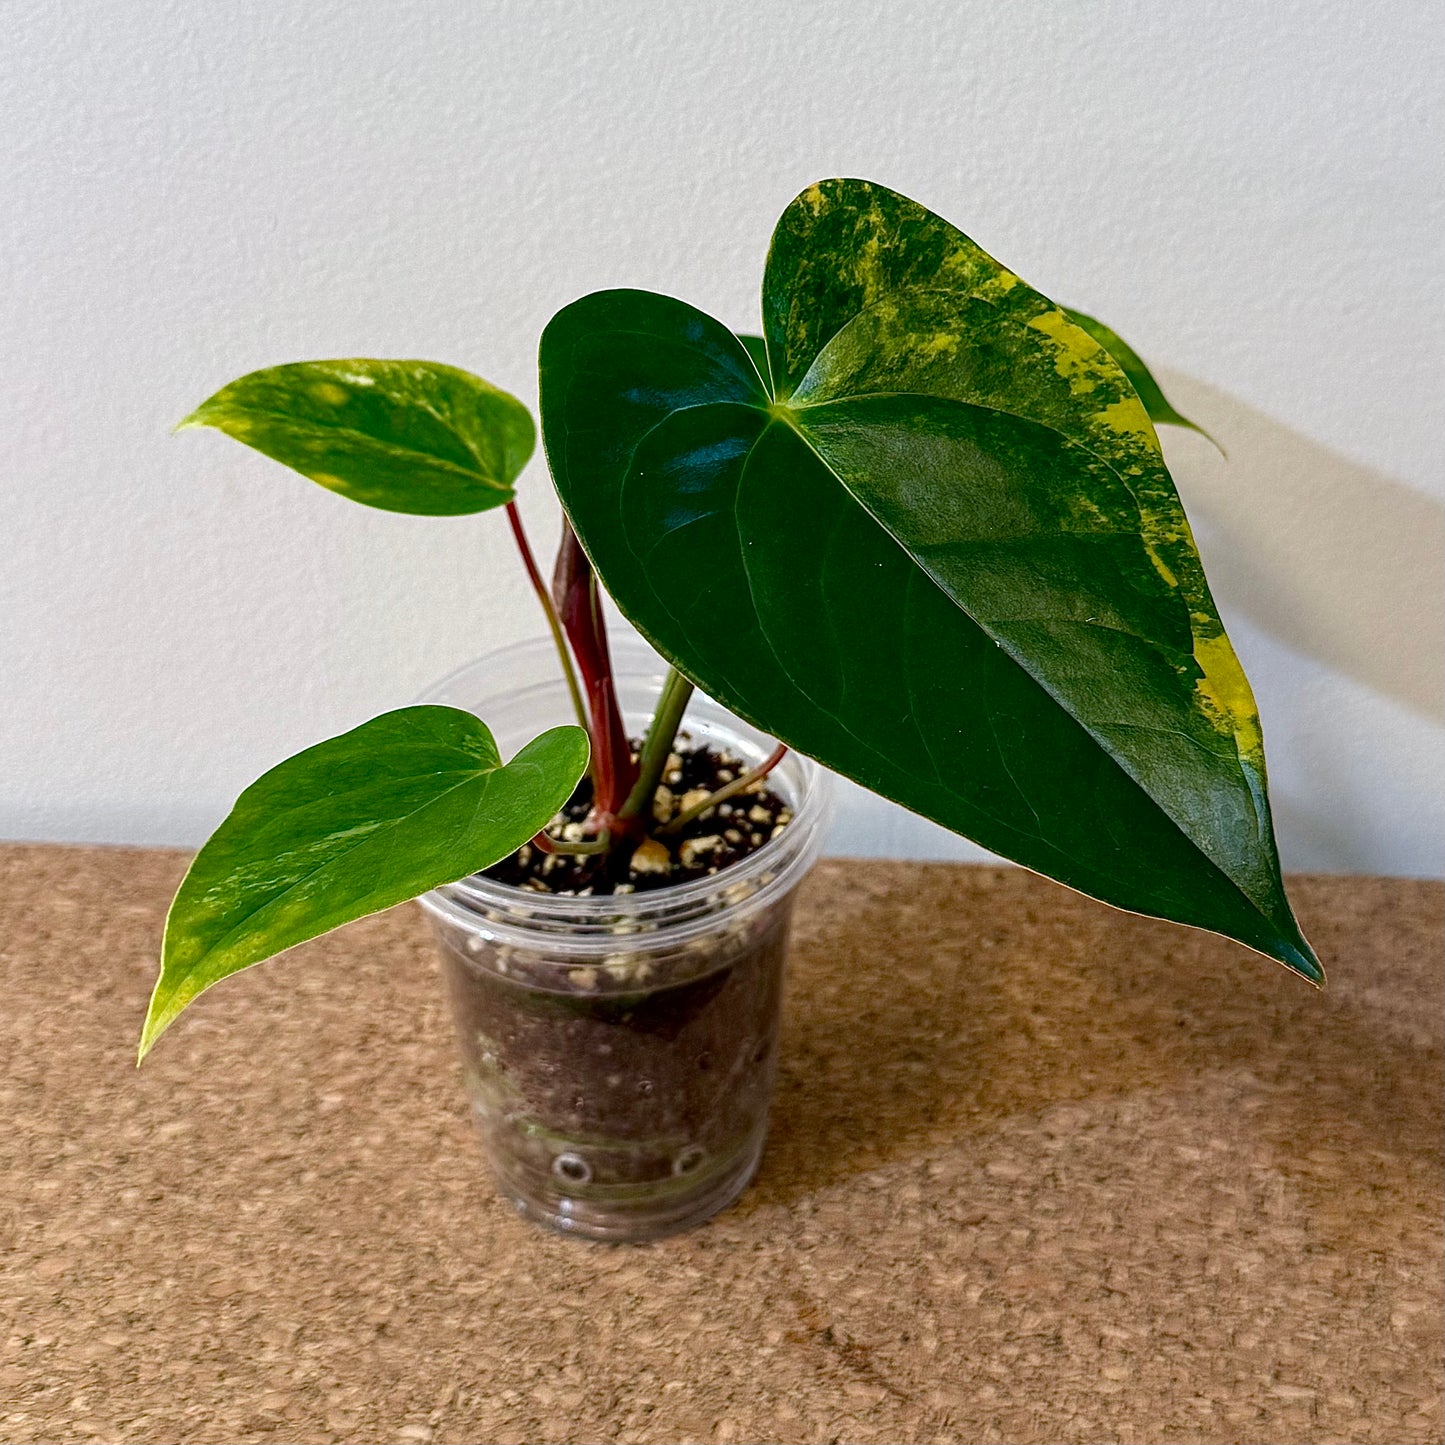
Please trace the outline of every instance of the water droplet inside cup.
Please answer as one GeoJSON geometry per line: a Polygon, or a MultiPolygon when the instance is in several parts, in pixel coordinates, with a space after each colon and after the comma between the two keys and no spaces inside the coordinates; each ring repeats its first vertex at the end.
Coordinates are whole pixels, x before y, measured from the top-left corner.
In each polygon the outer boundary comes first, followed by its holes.
{"type": "Polygon", "coordinates": [[[638,1081],[637,1086],[637,1091],[639,1095],[644,1097],[649,1096],[653,1093],[654,1085],[650,1080],[643,1079],[638,1081]]]}

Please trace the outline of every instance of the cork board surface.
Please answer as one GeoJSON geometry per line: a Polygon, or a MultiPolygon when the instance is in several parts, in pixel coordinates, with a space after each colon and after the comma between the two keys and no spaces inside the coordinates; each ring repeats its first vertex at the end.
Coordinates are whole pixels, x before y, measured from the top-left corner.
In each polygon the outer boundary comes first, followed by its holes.
{"type": "Polygon", "coordinates": [[[829,860],[808,881],[800,906],[773,1132],[760,1179],[731,1210],[697,1233],[643,1247],[599,1247],[542,1234],[494,1199],[470,1130],[425,924],[414,905],[371,919],[221,985],[174,1028],[139,1074],[131,1064],[165,906],[185,862],[178,852],[0,847],[0,950],[6,994],[0,1147],[0,1439],[8,1441],[678,1442],[1420,1442],[1441,1440],[1441,886],[1393,879],[1296,878],[1291,893],[1332,977],[1323,996],[1225,941],[1116,913],[1018,870],[829,860]]]}

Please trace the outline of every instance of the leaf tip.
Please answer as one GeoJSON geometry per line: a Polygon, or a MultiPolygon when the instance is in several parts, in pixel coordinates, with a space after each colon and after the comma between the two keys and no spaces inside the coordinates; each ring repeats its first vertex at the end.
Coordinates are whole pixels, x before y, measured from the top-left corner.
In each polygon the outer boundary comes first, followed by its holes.
{"type": "Polygon", "coordinates": [[[1313,950],[1301,934],[1297,944],[1282,939],[1274,956],[1287,968],[1318,990],[1323,990],[1327,983],[1325,970],[1313,950]]]}
{"type": "Polygon", "coordinates": [[[161,1019],[153,1005],[148,1010],[142,1029],[137,1051],[136,1068],[140,1068],[160,1036],[168,1025],[170,1020],[161,1019]]]}
{"type": "Polygon", "coordinates": [[[184,1009],[189,998],[183,994],[178,998],[174,983],[168,989],[167,964],[172,946],[171,931],[171,915],[177,906],[174,899],[167,917],[166,932],[162,942],[160,970],[148,1001],[137,1050],[136,1067],[140,1068],[158,1040],[184,1009]]]}

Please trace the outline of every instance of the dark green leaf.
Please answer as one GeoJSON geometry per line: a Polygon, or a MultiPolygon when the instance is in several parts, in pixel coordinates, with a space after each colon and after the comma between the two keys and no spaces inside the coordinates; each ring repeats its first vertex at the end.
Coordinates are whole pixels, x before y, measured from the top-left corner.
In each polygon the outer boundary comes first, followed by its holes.
{"type": "Polygon", "coordinates": [[[786,212],[775,233],[762,296],[771,381],[763,383],[744,344],[711,318],[680,302],[636,290],[596,293],[566,308],[549,324],[541,346],[543,437],[563,503],[608,589],[635,626],[700,687],[792,746],[988,847],[1112,904],[1228,934],[1316,980],[1321,974],[1284,898],[1270,822],[1259,724],[1251,692],[1214,607],[1183,511],[1142,404],[1118,363],[1085,332],[937,215],[879,186],[838,180],[808,190],[786,212]]]}
{"type": "Polygon", "coordinates": [[[536,432],[529,412],[517,399],[463,370],[428,362],[354,359],[287,364],[253,372],[220,389],[177,427],[213,426],[333,491],[372,507],[412,514],[447,515],[481,512],[513,500],[513,483],[532,453],[536,432]]]}
{"type": "Polygon", "coordinates": [[[1061,308],[1066,316],[1103,346],[1118,363],[1134,387],[1151,420],[1157,424],[1170,424],[1195,431],[1222,451],[1217,442],[1202,428],[1176,410],[1166,397],[1157,381],[1137,353],[1111,328],[1087,314],[1068,308],[1061,308]]]}
{"type": "Polygon", "coordinates": [[[166,919],[161,971],[143,1028],[141,1058],[188,1003],[217,981],[305,940],[478,871],[505,857],[540,830],[565,803],[587,766],[586,732],[570,725],[546,731],[503,766],[489,729],[470,713],[447,707],[419,706],[396,710],[295,755],[253,783],[194,859],[166,919]]]}

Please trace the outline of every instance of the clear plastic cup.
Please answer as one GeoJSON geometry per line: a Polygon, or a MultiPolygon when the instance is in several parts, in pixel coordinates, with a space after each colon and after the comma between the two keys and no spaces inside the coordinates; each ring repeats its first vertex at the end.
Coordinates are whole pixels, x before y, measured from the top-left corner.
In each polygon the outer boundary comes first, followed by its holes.
{"type": "MultiPolygon", "coordinates": [[[[524,1215],[562,1232],[599,1241],[639,1241],[695,1226],[734,1200],[753,1176],[761,1157],[775,1072],[788,927],[795,889],[818,854],[830,810],[826,777],[813,763],[790,752],[768,779],[794,812],[792,821],[758,852],[712,876],[657,890],[616,896],[567,897],[528,892],[477,875],[423,896],[441,948],[472,1110],[500,1188],[524,1215]]],[[[550,639],[526,642],[485,656],[440,683],[419,700],[473,710],[491,727],[504,757],[572,713],[550,639]]],[[[623,716],[634,737],[644,733],[665,676],[665,665],[638,638],[619,637],[612,642],[616,683],[623,716]]],[[[725,748],[752,764],[771,753],[774,741],[696,693],[683,722],[682,743],[725,748]]]]}

